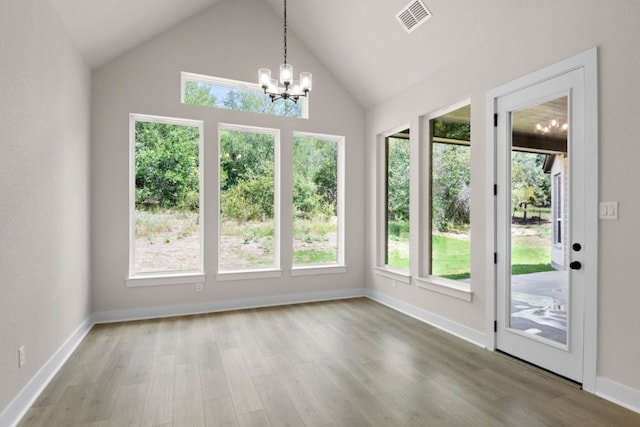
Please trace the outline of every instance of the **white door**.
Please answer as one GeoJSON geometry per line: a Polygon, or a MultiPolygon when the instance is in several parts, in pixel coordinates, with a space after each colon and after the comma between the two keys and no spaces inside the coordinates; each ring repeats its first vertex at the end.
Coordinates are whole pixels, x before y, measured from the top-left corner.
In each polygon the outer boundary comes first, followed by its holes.
{"type": "Polygon", "coordinates": [[[597,250],[585,244],[585,174],[590,173],[585,168],[584,120],[585,102],[582,69],[577,69],[519,89],[497,98],[495,104],[497,113],[496,162],[497,193],[496,198],[496,272],[496,348],[500,350],[578,382],[583,380],[584,290],[585,260],[591,259],[588,252],[597,250]]]}

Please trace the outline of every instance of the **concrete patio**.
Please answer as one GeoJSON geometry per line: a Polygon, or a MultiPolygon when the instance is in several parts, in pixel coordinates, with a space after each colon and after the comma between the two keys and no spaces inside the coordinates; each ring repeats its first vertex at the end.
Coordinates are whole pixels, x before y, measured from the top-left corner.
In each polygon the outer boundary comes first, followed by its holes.
{"type": "Polygon", "coordinates": [[[563,344],[567,342],[567,274],[565,270],[553,271],[518,275],[512,276],[511,307],[511,327],[523,331],[563,344]]]}

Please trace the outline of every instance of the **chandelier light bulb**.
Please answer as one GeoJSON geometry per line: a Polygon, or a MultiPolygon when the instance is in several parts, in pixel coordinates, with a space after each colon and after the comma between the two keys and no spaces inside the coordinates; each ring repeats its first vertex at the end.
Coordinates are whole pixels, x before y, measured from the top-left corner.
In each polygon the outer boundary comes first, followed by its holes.
{"type": "Polygon", "coordinates": [[[270,84],[268,88],[268,91],[274,93],[278,91],[279,91],[279,87],[277,79],[271,79],[270,84]]]}
{"type": "Polygon", "coordinates": [[[306,92],[306,91],[310,91],[312,88],[312,74],[309,72],[302,72],[301,71],[300,76],[301,89],[306,92]]]}
{"type": "Polygon", "coordinates": [[[259,78],[258,76],[260,86],[264,89],[265,88],[269,86],[271,82],[271,72],[270,70],[265,68],[261,68],[260,70],[259,68],[259,78]]]}
{"type": "Polygon", "coordinates": [[[568,123],[565,123],[562,125],[562,129],[566,131],[567,129],[568,131],[568,123]]]}
{"type": "Polygon", "coordinates": [[[301,89],[300,82],[296,80],[294,80],[292,84],[291,94],[292,96],[296,95],[298,96],[303,95],[303,93],[301,89]]]}
{"type": "Polygon", "coordinates": [[[293,69],[292,65],[284,63],[280,65],[280,83],[287,85],[291,84],[293,75],[293,69]]]}

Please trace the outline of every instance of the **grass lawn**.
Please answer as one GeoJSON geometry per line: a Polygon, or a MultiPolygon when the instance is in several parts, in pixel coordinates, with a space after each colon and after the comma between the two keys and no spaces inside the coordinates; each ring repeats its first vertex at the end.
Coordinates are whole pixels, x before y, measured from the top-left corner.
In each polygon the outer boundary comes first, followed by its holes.
{"type": "Polygon", "coordinates": [[[456,280],[465,279],[470,278],[470,241],[439,235],[433,235],[432,240],[432,274],[438,276],[456,280]]]}
{"type": "MultiPolygon", "coordinates": [[[[550,263],[550,226],[534,226],[535,233],[515,236],[512,241],[512,271],[514,275],[546,271],[552,271],[553,269],[550,263]]],[[[434,235],[432,241],[432,269],[433,275],[458,280],[470,278],[469,266],[470,262],[470,241],[458,238],[454,238],[442,235],[434,235]]],[[[409,269],[408,251],[393,249],[389,253],[388,264],[401,268],[409,269]]],[[[523,231],[528,227],[522,227],[523,231]]],[[[408,238],[405,243],[408,245],[408,238]]]]}
{"type": "MultiPolygon", "coordinates": [[[[198,217],[197,213],[173,211],[143,211],[136,212],[136,238],[141,242],[153,243],[150,248],[170,253],[173,258],[194,258],[183,243],[191,237],[199,235],[198,217]],[[181,251],[186,251],[184,257],[179,257],[181,251]]],[[[273,258],[274,222],[238,223],[234,221],[223,221],[221,229],[224,242],[220,265],[236,268],[250,266],[271,265],[273,258]]],[[[293,260],[294,265],[306,265],[336,263],[336,248],[337,231],[335,219],[316,219],[310,220],[297,220],[295,226],[293,260]]],[[[514,275],[553,270],[550,264],[550,225],[513,226],[514,234],[512,241],[512,271],[514,275]]],[[[457,280],[470,278],[470,240],[462,234],[458,236],[444,235],[434,235],[432,242],[433,263],[432,270],[434,275],[457,280]]],[[[409,230],[400,230],[389,242],[388,264],[400,268],[409,269],[409,230]]],[[[153,252],[146,255],[152,265],[160,263],[159,267],[166,267],[166,259],[155,262],[153,258],[159,256],[153,252]]]]}
{"type": "Polygon", "coordinates": [[[336,250],[330,250],[305,249],[307,250],[300,250],[294,251],[293,256],[294,265],[302,265],[321,264],[336,263],[336,250]]]}

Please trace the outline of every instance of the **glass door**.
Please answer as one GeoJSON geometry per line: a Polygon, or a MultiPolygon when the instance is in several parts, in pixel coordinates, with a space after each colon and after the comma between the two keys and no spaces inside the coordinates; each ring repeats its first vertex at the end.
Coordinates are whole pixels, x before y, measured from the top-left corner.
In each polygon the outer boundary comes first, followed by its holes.
{"type": "Polygon", "coordinates": [[[580,263],[584,230],[584,192],[580,177],[584,175],[583,150],[580,141],[584,121],[579,113],[581,96],[579,92],[581,73],[574,71],[497,98],[498,124],[497,152],[498,192],[497,199],[498,263],[496,344],[498,349],[579,382],[582,378],[583,300],[580,263]]]}
{"type": "Polygon", "coordinates": [[[568,117],[568,96],[562,97],[514,111],[511,115],[511,224],[510,228],[511,264],[509,319],[509,328],[556,345],[567,346],[567,337],[569,302],[567,232],[569,225],[569,178],[567,144],[569,126],[568,117]]]}

